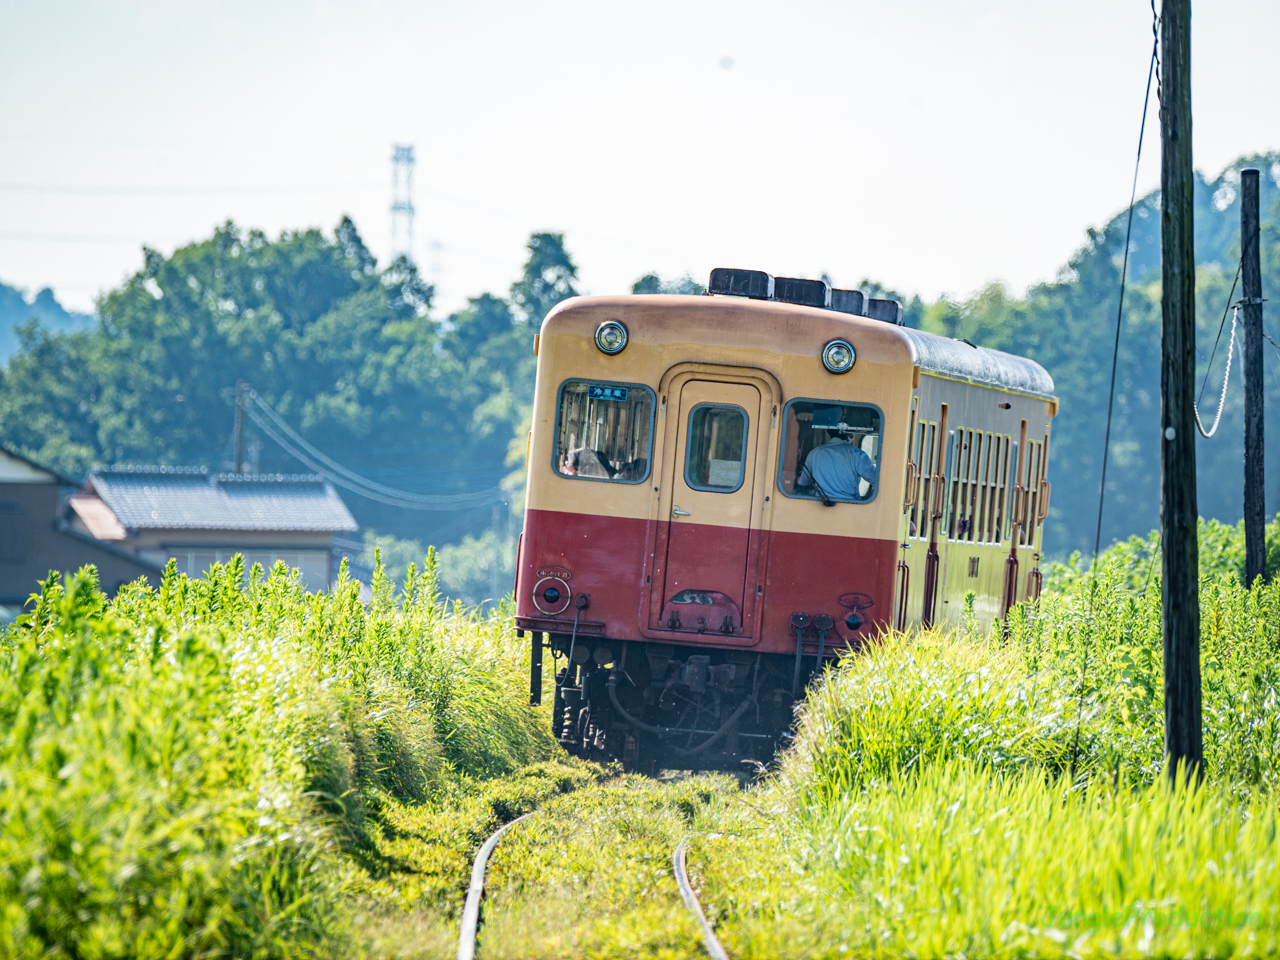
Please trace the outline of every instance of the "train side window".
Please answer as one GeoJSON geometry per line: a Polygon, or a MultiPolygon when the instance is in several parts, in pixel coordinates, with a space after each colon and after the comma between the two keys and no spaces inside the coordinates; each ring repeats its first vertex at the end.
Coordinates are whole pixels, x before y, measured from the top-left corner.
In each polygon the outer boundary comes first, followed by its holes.
{"type": "Polygon", "coordinates": [[[747,435],[747,415],[740,407],[720,404],[700,403],[690,412],[685,470],[685,481],[692,489],[729,494],[739,489],[743,483],[747,435]]]}
{"type": "Polygon", "coordinates": [[[1010,466],[1011,446],[1010,436],[959,427],[957,431],[957,447],[955,465],[953,470],[952,513],[948,535],[954,540],[975,543],[999,543],[1003,537],[1006,496],[1005,491],[1010,466]]]}
{"type": "Polygon", "coordinates": [[[784,430],[779,468],[779,487],[785,496],[834,502],[868,502],[877,495],[883,420],[880,409],[872,405],[797,398],[789,402],[784,409],[784,430]],[[827,449],[811,462],[810,455],[819,448],[827,449]]]}
{"type": "Polygon", "coordinates": [[[641,483],[649,477],[655,402],[653,391],[645,385],[582,380],[567,380],[560,387],[553,467],[560,476],[623,483],[641,483]]]}

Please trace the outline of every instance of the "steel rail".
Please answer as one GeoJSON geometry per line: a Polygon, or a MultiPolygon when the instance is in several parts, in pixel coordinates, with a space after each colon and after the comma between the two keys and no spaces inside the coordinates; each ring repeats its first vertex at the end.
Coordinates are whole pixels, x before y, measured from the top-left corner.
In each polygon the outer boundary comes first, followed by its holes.
{"type": "Polygon", "coordinates": [[[712,960],[729,960],[702,908],[689,882],[686,865],[686,850],[690,838],[686,836],[677,846],[673,855],[674,875],[682,898],[699,923],[705,948],[712,960]]]}
{"type": "Polygon", "coordinates": [[[457,960],[474,960],[481,902],[483,891],[485,874],[488,860],[499,841],[510,828],[529,817],[536,811],[531,811],[505,824],[492,834],[480,849],[475,860],[464,906],[458,943],[457,960]]]}

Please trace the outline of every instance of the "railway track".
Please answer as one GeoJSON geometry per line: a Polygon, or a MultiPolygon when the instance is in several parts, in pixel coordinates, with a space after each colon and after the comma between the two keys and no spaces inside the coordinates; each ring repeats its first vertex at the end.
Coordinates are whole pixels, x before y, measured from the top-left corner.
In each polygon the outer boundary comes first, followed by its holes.
{"type": "Polygon", "coordinates": [[[705,948],[713,960],[728,960],[728,956],[720,943],[712,925],[707,918],[688,879],[686,860],[687,846],[690,838],[686,835],[677,846],[673,854],[673,870],[682,899],[699,923],[705,948]]]}
{"type": "MultiPolygon", "coordinates": [[[[519,823],[535,815],[538,811],[532,811],[505,824],[492,834],[480,848],[474,862],[462,917],[456,960],[474,960],[477,946],[481,904],[488,861],[503,836],[519,823]]],[[[686,860],[686,853],[690,837],[685,836],[675,848],[672,855],[672,871],[683,902],[696,919],[707,954],[714,960],[729,960],[689,881],[686,860]]]]}
{"type": "Polygon", "coordinates": [[[488,838],[479,851],[474,862],[462,917],[457,954],[458,960],[474,960],[486,868],[489,858],[504,834],[519,823],[534,815],[538,811],[531,811],[503,825],[488,838]]]}

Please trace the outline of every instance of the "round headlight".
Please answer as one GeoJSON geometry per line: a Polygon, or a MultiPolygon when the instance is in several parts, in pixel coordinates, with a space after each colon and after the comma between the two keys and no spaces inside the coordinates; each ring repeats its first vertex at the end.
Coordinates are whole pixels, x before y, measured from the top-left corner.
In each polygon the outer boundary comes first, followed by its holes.
{"type": "Polygon", "coordinates": [[[825,346],[821,355],[822,362],[828,371],[837,374],[848,372],[854,366],[856,359],[856,354],[852,345],[843,340],[834,340],[825,346]]]}
{"type": "Polygon", "coordinates": [[[595,341],[599,349],[606,354],[613,355],[620,353],[626,347],[628,340],[628,335],[624,326],[616,321],[607,321],[600,325],[595,334],[595,341]]]}

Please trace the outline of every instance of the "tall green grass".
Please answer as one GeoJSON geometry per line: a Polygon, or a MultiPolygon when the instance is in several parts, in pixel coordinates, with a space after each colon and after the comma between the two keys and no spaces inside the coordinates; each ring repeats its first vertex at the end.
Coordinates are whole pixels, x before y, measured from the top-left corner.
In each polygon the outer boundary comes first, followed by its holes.
{"type": "MultiPolygon", "coordinates": [[[[1036,606],[1015,609],[1009,620],[985,634],[970,630],[891,635],[841,664],[808,699],[795,747],[784,760],[785,777],[819,802],[895,773],[935,761],[961,758],[999,770],[1036,766],[1055,776],[1066,772],[1082,782],[1099,777],[1140,785],[1153,781],[1163,769],[1163,692],[1160,584],[1140,592],[1130,589],[1126,557],[1103,557],[1093,581],[1082,581],[1068,592],[1048,592],[1036,606]]],[[[1205,771],[1210,778],[1243,790],[1280,788],[1280,580],[1247,588],[1227,573],[1201,579],[1201,660],[1204,713],[1205,771]]]]}
{"type": "Polygon", "coordinates": [[[718,831],[697,841],[692,868],[706,884],[705,905],[715,914],[726,949],[737,960],[772,957],[1033,957],[1274,955],[1280,948],[1280,824],[1273,799],[1257,792],[1245,799],[1218,787],[1170,789],[1163,777],[1143,788],[1117,790],[1100,783],[1088,791],[1029,767],[1003,773],[969,760],[947,758],[894,774],[810,808],[775,790],[754,799],[757,804],[779,804],[764,818],[752,811],[717,822],[718,831]]]}
{"type": "Polygon", "coordinates": [[[802,709],[794,746],[749,803],[707,826],[721,834],[703,841],[701,862],[733,956],[1219,956],[1280,951],[1280,834],[1275,800],[1280,784],[1280,581],[1243,585],[1236,563],[1241,555],[1239,530],[1209,527],[1200,587],[1205,761],[1201,786],[1171,788],[1164,774],[1159,544],[1142,540],[1112,548],[1088,574],[1070,566],[1058,569],[1044,598],[984,633],[970,620],[964,629],[889,635],[829,671],[802,709]]]}
{"type": "Polygon", "coordinates": [[[549,755],[553,744],[525,699],[522,656],[501,617],[482,620],[440,602],[433,556],[423,572],[411,569],[399,592],[379,569],[367,603],[344,570],[331,594],[307,594],[300,580],[279,564],[264,578],[256,567],[247,577],[239,558],[196,581],[168,570],[159,589],[133,583],[108,602],[88,569],[64,584],[51,576],[33,608],[0,638],[0,956],[296,956],[345,954],[352,869],[366,878],[390,870],[382,812],[454,794],[474,779],[504,774],[549,755]]]}

